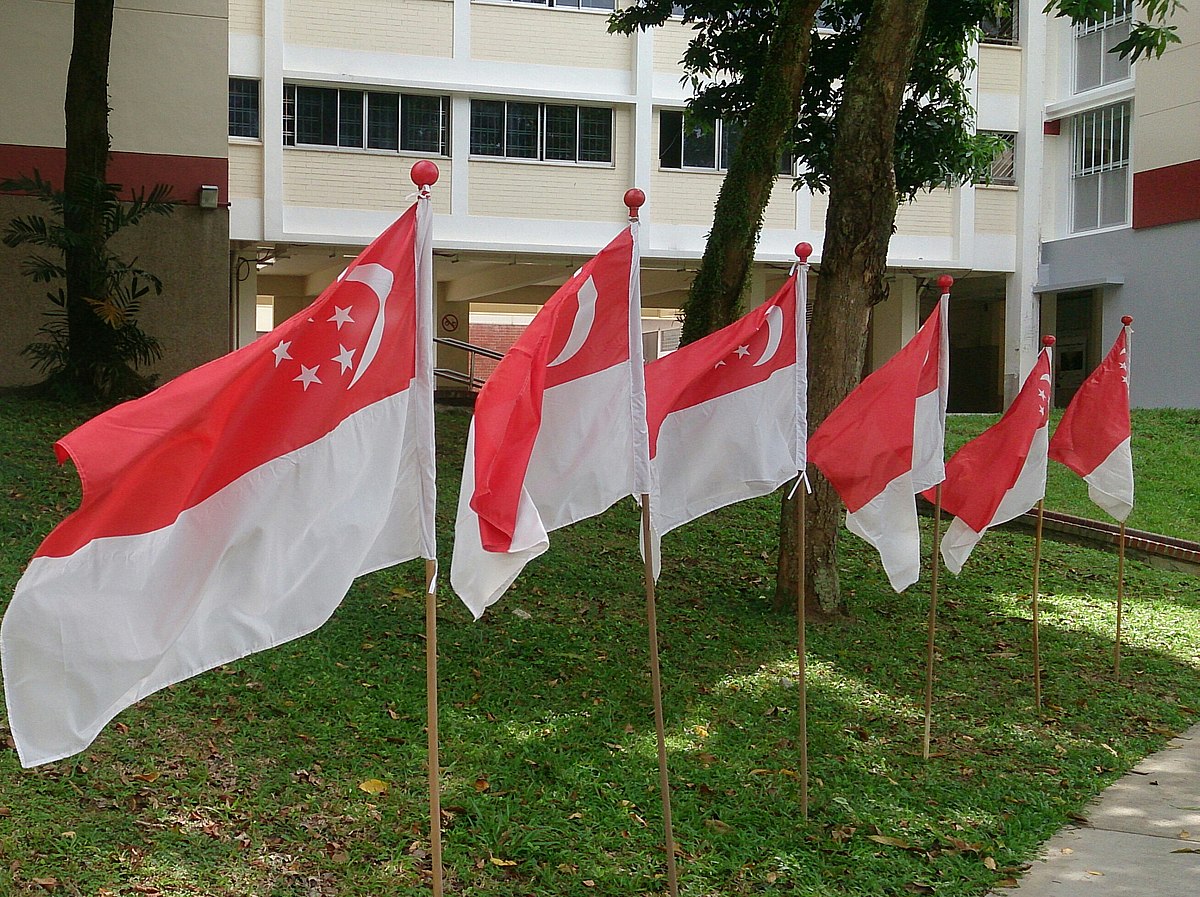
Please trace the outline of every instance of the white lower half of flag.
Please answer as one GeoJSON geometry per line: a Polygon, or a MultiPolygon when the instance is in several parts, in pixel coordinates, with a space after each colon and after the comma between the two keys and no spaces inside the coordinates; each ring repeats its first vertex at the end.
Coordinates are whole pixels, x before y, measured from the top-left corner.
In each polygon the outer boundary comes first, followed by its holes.
{"type": "Polygon", "coordinates": [[[424,497],[417,453],[406,440],[410,390],[355,412],[324,438],[254,469],[152,533],[94,539],[67,557],[34,557],[17,587],[0,635],[9,719],[23,766],[58,760],[84,749],[118,712],[157,690],[227,662],[305,635],[322,625],[336,609],[356,576],[419,556],[424,552],[421,519],[424,497]]]}
{"type": "Polygon", "coordinates": [[[469,504],[475,487],[473,430],[464,461],[451,570],[451,586],[477,619],[508,590],[527,562],[548,550],[548,532],[598,514],[634,491],[634,442],[632,430],[630,373],[626,362],[550,388],[544,391],[540,426],[528,464],[510,552],[492,552],[482,548],[478,516],[469,504]]]}
{"type": "Polygon", "coordinates": [[[945,429],[944,407],[940,391],[935,390],[917,398],[915,403],[912,478],[914,494],[922,492],[945,481],[944,437],[945,429]]]}
{"type": "Polygon", "coordinates": [[[856,511],[847,513],[847,526],[850,531],[872,544],[877,550],[890,583],[896,592],[900,592],[920,579],[920,538],[915,499],[911,474],[906,472],[891,482],[869,502],[856,511]]]}
{"type": "Polygon", "coordinates": [[[1127,437],[1090,473],[1084,477],[1091,500],[1119,522],[1123,522],[1132,510],[1134,501],[1134,491],[1133,470],[1130,439],[1127,437]]]}
{"type": "Polygon", "coordinates": [[[1042,426],[1035,433],[1027,456],[1015,483],[1005,493],[992,519],[983,530],[976,532],[960,518],[955,518],[948,527],[940,546],[942,557],[948,569],[957,575],[976,545],[990,527],[1003,524],[1026,512],[1045,496],[1049,434],[1047,426],[1042,426]]]}
{"type": "Polygon", "coordinates": [[[652,462],[654,485],[651,500],[651,521],[654,575],[657,579],[661,568],[659,546],[661,537],[676,528],[724,506],[772,492],[797,475],[795,367],[791,366],[776,371],[768,380],[667,415],[659,431],[656,455],[652,462]]]}

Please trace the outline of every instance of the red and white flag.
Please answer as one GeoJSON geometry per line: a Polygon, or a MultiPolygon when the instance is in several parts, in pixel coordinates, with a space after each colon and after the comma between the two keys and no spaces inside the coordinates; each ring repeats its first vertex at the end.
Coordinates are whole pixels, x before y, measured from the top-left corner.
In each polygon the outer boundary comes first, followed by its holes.
{"type": "Polygon", "coordinates": [[[1133,508],[1134,492],[1129,395],[1130,363],[1128,341],[1131,319],[1127,319],[1111,350],[1101,364],[1080,387],[1066,409],[1049,444],[1049,457],[1067,466],[1086,481],[1090,499],[1117,520],[1123,522],[1133,508]]]}
{"type": "Polygon", "coordinates": [[[732,324],[647,365],[646,382],[653,488],[651,494],[652,561],[655,578],[660,570],[659,541],[667,532],[723,506],[772,492],[806,467],[807,383],[804,300],[807,266],[801,267],[772,298],[732,324]]]}
{"type": "Polygon", "coordinates": [[[949,360],[947,325],[949,293],[944,293],[935,309],[912,340],[881,368],[871,374],[824,420],[808,442],[809,457],[832,484],[847,507],[847,528],[876,547],[893,589],[900,592],[919,579],[920,545],[915,495],[942,482],[945,476],[944,439],[949,360]]]}
{"type": "Polygon", "coordinates": [[[528,562],[548,550],[548,532],[600,513],[626,495],[649,492],[649,467],[640,319],[639,264],[635,221],[555,292],[496,368],[477,397],[464,461],[451,570],[451,585],[476,618],[501,597],[528,562]]]}
{"type": "Polygon", "coordinates": [[[83,484],[82,504],[44,540],[18,584],[0,633],[9,721],[23,766],[59,760],[85,748],[120,710],[169,684],[309,633],[330,618],[356,576],[420,556],[434,558],[434,470],[432,413],[432,266],[429,199],[422,198],[362,253],[312,305],[251,345],[180,376],[154,392],[97,416],[56,443],[59,459],[72,458],[83,484]]]}
{"type": "MultiPolygon", "coordinates": [[[[1026,512],[1045,496],[1046,482],[1049,411],[1051,387],[1051,349],[1044,348],[1016,398],[999,421],[960,449],[948,463],[941,493],[942,507],[955,517],[941,541],[941,552],[947,567],[956,575],[988,528],[1002,524],[1026,512]]],[[[934,491],[925,491],[925,497],[934,501],[934,491]]]]}

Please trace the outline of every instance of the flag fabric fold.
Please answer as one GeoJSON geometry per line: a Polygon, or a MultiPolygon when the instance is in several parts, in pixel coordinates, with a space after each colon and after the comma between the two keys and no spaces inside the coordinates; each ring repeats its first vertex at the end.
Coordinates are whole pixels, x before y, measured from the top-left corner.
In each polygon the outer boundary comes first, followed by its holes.
{"type": "Polygon", "coordinates": [[[60,459],[72,458],[84,487],[81,505],[44,540],[19,582],[0,630],[0,649],[10,724],[22,764],[30,766],[67,757],[85,748],[118,712],[164,686],[311,632],[330,618],[356,576],[417,557],[435,558],[434,505],[431,210],[426,195],[374,241],[312,305],[250,345],[180,376],[154,392],[101,414],[64,437],[55,446],[60,459]]]}
{"type": "Polygon", "coordinates": [[[1128,345],[1129,325],[1125,324],[1105,359],[1080,387],[1066,409],[1049,444],[1049,457],[1071,469],[1086,481],[1090,499],[1119,522],[1124,522],[1133,508],[1134,492],[1129,394],[1130,361],[1128,345]]]}
{"type": "MultiPolygon", "coordinates": [[[[1045,347],[1039,355],[1019,394],[999,421],[960,449],[946,466],[946,479],[942,486],[941,499],[943,508],[954,516],[941,542],[940,550],[947,567],[956,575],[988,528],[1002,524],[1028,511],[1045,496],[1051,383],[1051,350],[1045,347]]],[[[933,500],[933,491],[924,492],[926,498],[933,500]]]]}
{"type": "Polygon", "coordinates": [[[660,571],[659,543],[664,534],[720,507],[769,493],[797,475],[805,466],[807,376],[804,298],[806,266],[793,274],[772,298],[732,324],[645,366],[653,488],[651,494],[651,555],[656,579],[660,571]]]}
{"type": "Polygon", "coordinates": [[[847,528],[876,547],[892,588],[900,592],[919,579],[920,547],[915,495],[942,482],[945,476],[944,438],[949,366],[947,319],[949,295],[945,293],[913,339],[883,366],[867,377],[817,428],[808,444],[808,456],[836,489],[847,508],[847,528]]]}
{"type": "Polygon", "coordinates": [[[476,618],[502,596],[528,562],[548,550],[550,531],[601,513],[624,496],[649,492],[650,483],[640,319],[639,265],[636,221],[586,264],[551,297],[495,369],[476,400],[463,468],[451,569],[451,585],[476,618]]]}

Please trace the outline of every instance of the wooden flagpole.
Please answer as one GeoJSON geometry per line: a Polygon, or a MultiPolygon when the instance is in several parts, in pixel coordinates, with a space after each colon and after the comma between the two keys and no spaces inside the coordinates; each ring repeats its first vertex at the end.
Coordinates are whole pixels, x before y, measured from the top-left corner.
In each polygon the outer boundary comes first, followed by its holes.
{"type": "Polygon", "coordinates": [[[923,758],[928,761],[930,754],[932,703],[936,617],[940,560],[939,550],[941,513],[941,483],[935,487],[933,550],[930,601],[928,620],[924,734],[923,745],[923,758]]]}
{"type": "Polygon", "coordinates": [[[443,897],[443,875],[441,834],[439,734],[438,721],[437,667],[436,585],[437,565],[435,560],[426,559],[426,677],[427,703],[427,731],[428,737],[427,760],[429,781],[430,833],[432,872],[432,890],[434,897],[443,897]]]}
{"type": "MultiPolygon", "coordinates": [[[[1114,677],[1119,679],[1120,673],[1121,646],[1123,614],[1125,550],[1126,540],[1126,524],[1123,519],[1119,525],[1117,601],[1116,616],[1116,626],[1114,650],[1114,677]]],[[[1131,375],[1132,355],[1131,340],[1133,317],[1125,314],[1121,320],[1126,332],[1126,364],[1129,366],[1126,371],[1126,382],[1127,386],[1131,375]]]]}
{"type": "MultiPolygon", "coordinates": [[[[798,471],[794,503],[796,516],[798,583],[797,611],[798,615],[798,667],[801,807],[802,815],[806,821],[809,817],[807,715],[806,655],[806,540],[805,491],[802,487],[803,473],[798,471]]],[[[797,314],[804,313],[798,309],[797,314]]]]}
{"type": "Polygon", "coordinates": [[[1044,508],[1044,498],[1038,500],[1033,563],[1032,602],[1032,642],[1035,706],[1039,714],[1042,707],[1039,638],[1039,610],[1040,568],[1043,534],[1044,508]]]}
{"type": "MultiPolygon", "coordinates": [[[[1040,714],[1042,707],[1040,664],[1040,631],[1039,610],[1040,588],[1040,568],[1043,538],[1044,496],[1037,503],[1037,519],[1035,533],[1032,591],[1032,644],[1035,703],[1036,710],[1040,714]]],[[[1051,383],[1047,391],[1046,400],[1047,416],[1053,406],[1053,364],[1051,364],[1051,383]]],[[[1044,335],[1042,341],[1046,350],[1052,349],[1056,341],[1053,335],[1044,335]]]]}
{"type": "Polygon", "coordinates": [[[653,567],[653,544],[651,534],[650,495],[641,494],[642,522],[642,537],[644,549],[644,571],[650,653],[650,665],[657,741],[660,791],[662,804],[667,863],[668,888],[670,897],[678,897],[678,886],[668,773],[657,628],[655,586],[653,567]]]}

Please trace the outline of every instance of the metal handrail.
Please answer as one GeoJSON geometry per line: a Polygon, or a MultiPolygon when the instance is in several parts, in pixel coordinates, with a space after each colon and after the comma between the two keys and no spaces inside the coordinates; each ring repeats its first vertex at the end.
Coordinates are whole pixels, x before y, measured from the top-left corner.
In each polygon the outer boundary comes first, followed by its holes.
{"type": "Polygon", "coordinates": [[[466,385],[470,391],[479,391],[486,381],[475,376],[475,359],[477,355],[494,360],[501,360],[504,354],[463,341],[447,337],[434,337],[434,343],[468,352],[468,370],[466,374],[451,369],[441,368],[434,369],[435,376],[458,383],[466,385]]]}

